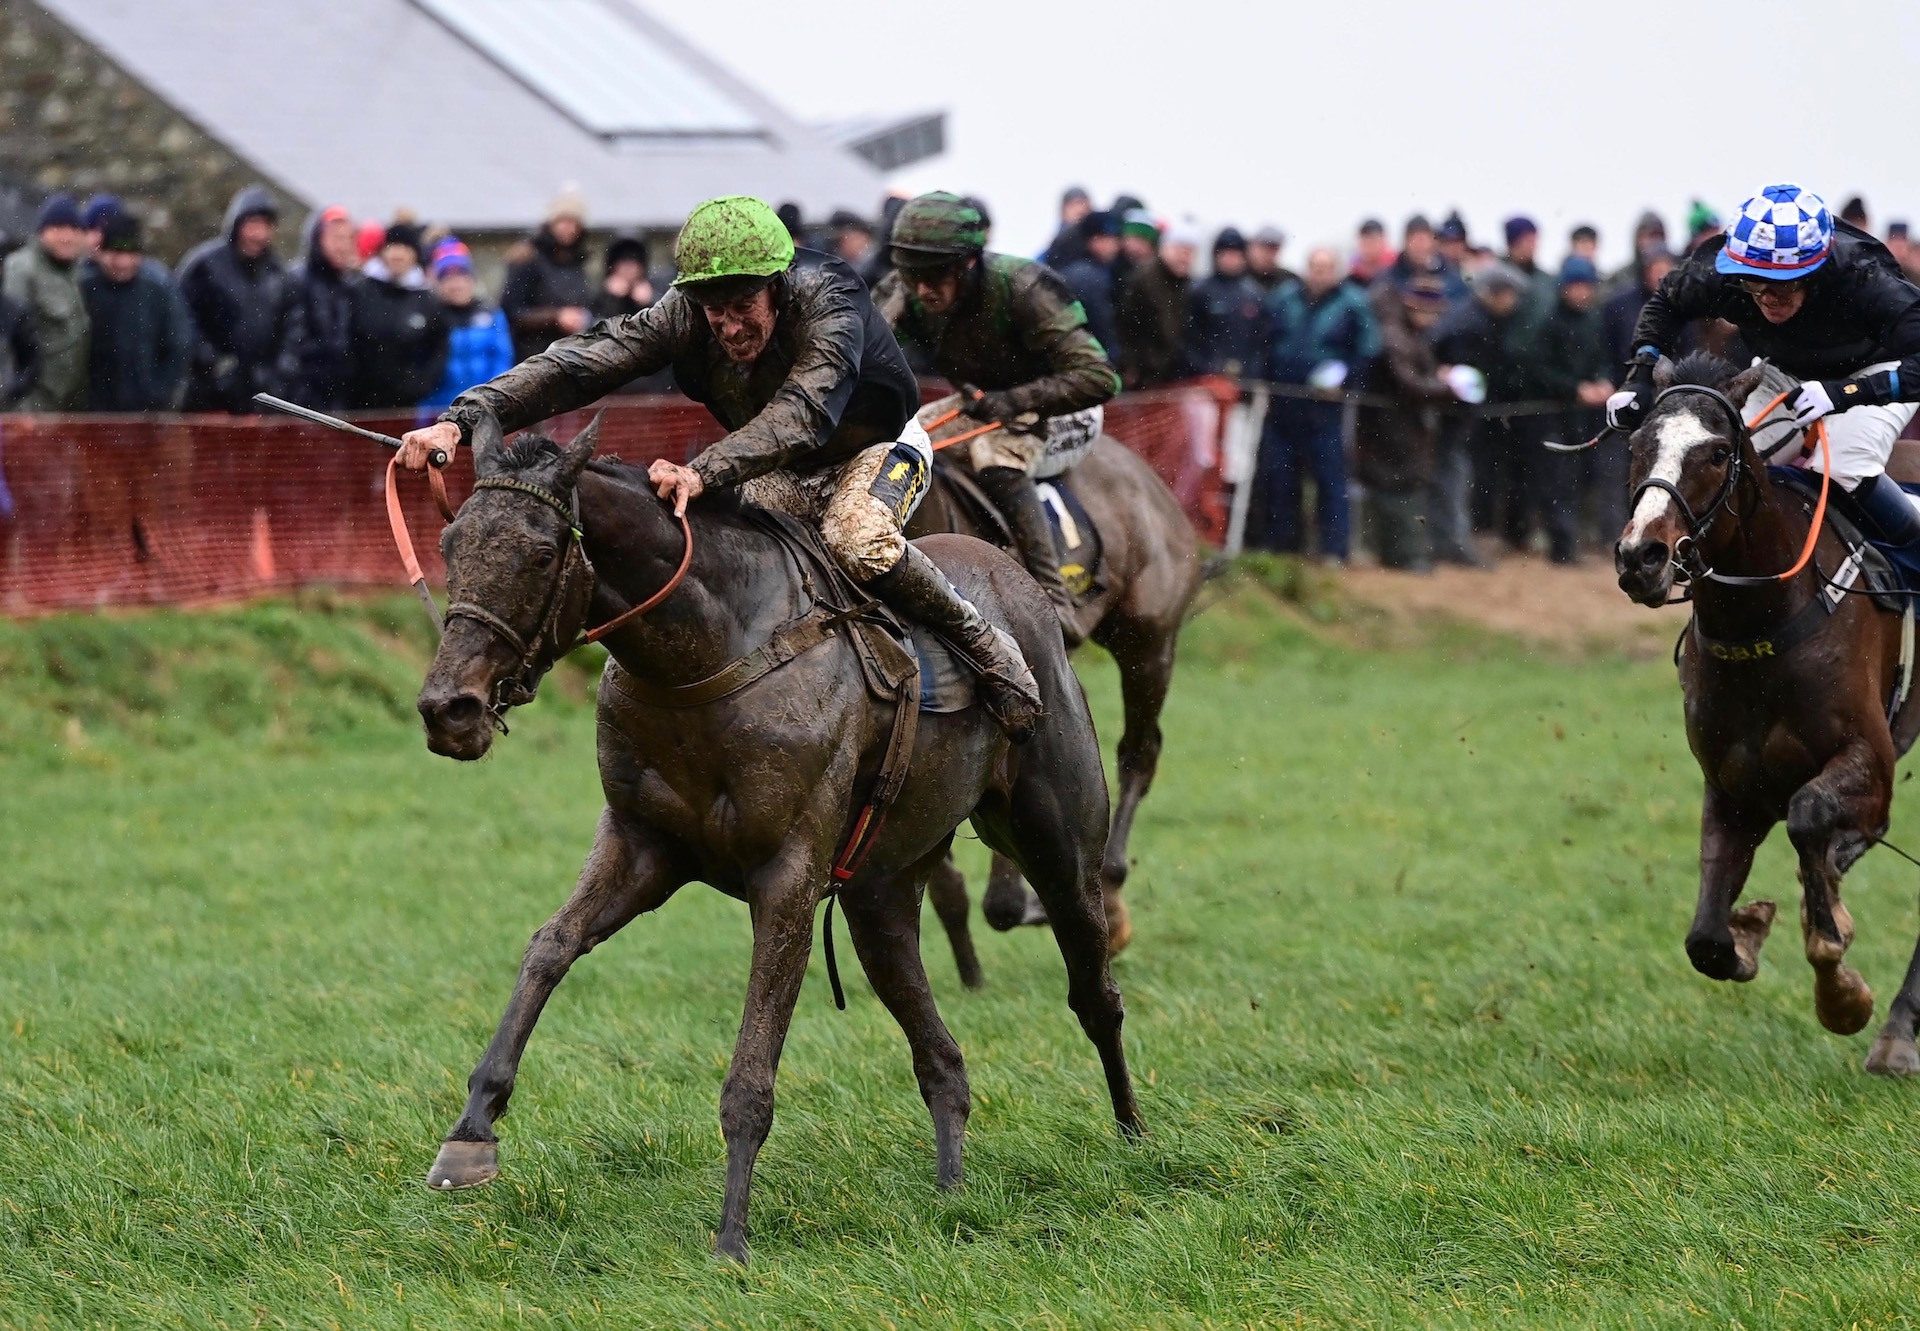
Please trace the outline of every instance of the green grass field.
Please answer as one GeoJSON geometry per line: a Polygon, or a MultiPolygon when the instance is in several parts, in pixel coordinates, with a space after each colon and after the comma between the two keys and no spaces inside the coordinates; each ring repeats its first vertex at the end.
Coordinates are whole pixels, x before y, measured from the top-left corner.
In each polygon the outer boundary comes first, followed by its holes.
{"type": "MultiPolygon", "coordinates": [[[[929,966],[976,1091],[965,1189],[936,1194],[930,1130],[898,1031],[859,978],[836,1014],[816,955],[781,1073],[776,1126],[759,1166],[749,1270],[711,1258],[723,1158],[716,1104],[745,989],[745,910],[693,887],[576,967],[533,1038],[492,1188],[446,1197],[421,1186],[532,930],[568,891],[597,811],[585,669],[568,667],[487,763],[462,767],[428,755],[410,709],[423,649],[411,603],[272,605],[222,613],[0,625],[0,1325],[220,1327],[1909,1326],[1920,1235],[1919,1087],[1870,1079],[1858,1069],[1872,1032],[1840,1041],[1815,1024],[1783,839],[1765,849],[1753,889],[1787,908],[1756,982],[1736,988],[1698,978],[1680,947],[1693,898],[1697,776],[1683,746],[1671,668],[1594,654],[1574,662],[1456,630],[1387,649],[1340,646],[1245,587],[1191,628],[1169,713],[1167,757],[1135,840],[1135,946],[1117,965],[1150,1138],[1118,1140],[1047,933],[980,934],[990,989],[963,992],[929,914],[929,966]]],[[[1914,941],[1916,870],[1880,852],[1849,880],[1859,964],[1885,1007],[1914,941]]],[[[1112,671],[1096,654],[1083,665],[1104,730],[1117,722],[1112,671]]]]}

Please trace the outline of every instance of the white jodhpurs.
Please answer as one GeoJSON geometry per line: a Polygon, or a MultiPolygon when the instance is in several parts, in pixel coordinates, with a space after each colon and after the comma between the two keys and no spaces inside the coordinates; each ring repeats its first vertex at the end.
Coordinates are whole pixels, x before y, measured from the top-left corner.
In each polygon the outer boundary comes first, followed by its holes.
{"type": "MultiPolygon", "coordinates": [[[[1920,403],[1861,406],[1826,416],[1833,480],[1849,493],[1870,476],[1882,475],[1898,438],[1920,408],[1920,403]]],[[[1782,465],[1803,465],[1817,472],[1824,469],[1821,450],[1817,447],[1802,461],[1798,447],[1788,447],[1772,457],[1769,450],[1782,444],[1790,433],[1790,419],[1782,408],[1775,411],[1767,423],[1754,432],[1754,442],[1763,459],[1782,465]]],[[[1775,397],[1797,385],[1800,381],[1770,364],[1759,385],[1742,406],[1749,419],[1775,397]]],[[[1860,374],[1896,368],[1897,361],[1867,366],[1860,374]]]]}

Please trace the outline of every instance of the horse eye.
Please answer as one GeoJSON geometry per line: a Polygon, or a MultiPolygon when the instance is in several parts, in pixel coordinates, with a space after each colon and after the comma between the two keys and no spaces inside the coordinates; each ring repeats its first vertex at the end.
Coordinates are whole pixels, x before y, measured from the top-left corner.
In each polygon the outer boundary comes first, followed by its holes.
{"type": "Polygon", "coordinates": [[[549,546],[543,546],[536,548],[532,559],[536,567],[543,568],[549,567],[554,561],[556,554],[555,550],[549,546]]]}
{"type": "Polygon", "coordinates": [[[1732,456],[1731,449],[1723,446],[1715,448],[1711,455],[1711,463],[1716,466],[1724,466],[1732,456]]]}

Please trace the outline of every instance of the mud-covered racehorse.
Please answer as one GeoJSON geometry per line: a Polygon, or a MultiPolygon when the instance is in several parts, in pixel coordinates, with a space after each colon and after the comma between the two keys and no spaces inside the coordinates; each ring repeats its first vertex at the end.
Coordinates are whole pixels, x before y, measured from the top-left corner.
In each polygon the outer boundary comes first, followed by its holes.
{"type": "MultiPolygon", "coordinates": [[[[1763,366],[1741,371],[1709,356],[1692,356],[1656,371],[1657,400],[1631,441],[1632,514],[1615,551],[1619,584],[1633,599],[1652,606],[1666,603],[1680,573],[1690,580],[1693,613],[1677,652],[1688,740],[1705,778],[1698,905],[1685,945],[1695,969],[1715,980],[1751,980],[1776,910],[1771,900],[1735,907],[1763,838],[1783,820],[1798,857],[1805,955],[1813,968],[1816,1013],[1824,1026],[1840,1035],[1857,1032],[1873,1017],[1873,995],[1863,978],[1843,961],[1854,927],[1840,896],[1841,877],[1887,829],[1896,758],[1913,743],[1920,715],[1910,696],[1890,722],[1888,709],[1898,686],[1901,620],[1864,596],[1822,596],[1846,555],[1829,527],[1797,573],[1813,520],[1800,496],[1767,475],[1739,406],[1757,386],[1763,366]]],[[[1870,1072],[1904,1075],[1920,1071],[1914,1028],[1920,1011],[1919,949],[1865,1064],[1870,1072]]]]}
{"type": "MultiPolygon", "coordinates": [[[[1066,477],[1098,532],[1103,554],[1094,588],[1081,605],[1081,626],[1113,657],[1119,670],[1124,719],[1117,750],[1119,789],[1102,870],[1113,952],[1125,946],[1132,931],[1120,892],[1129,870],[1128,846],[1135,815],[1154,778],[1162,746],[1161,715],[1171,684],[1179,633],[1205,576],[1197,535],[1172,492],[1140,456],[1110,436],[1102,435],[1066,477]]],[[[1010,539],[982,516],[978,503],[960,491],[950,468],[937,467],[934,484],[907,528],[909,536],[954,531],[1008,545],[1010,539]]],[[[976,987],[982,980],[967,925],[968,903],[963,877],[949,862],[936,871],[929,894],[953,945],[963,982],[976,987]]],[[[1017,868],[1003,856],[995,856],[982,913],[996,929],[1045,921],[1045,914],[1024,889],[1017,868]]]]}
{"type": "MultiPolygon", "coordinates": [[[[497,432],[476,431],[477,488],[444,535],[450,599],[445,632],[418,699],[432,751],[465,760],[487,753],[502,705],[524,701],[586,623],[601,624],[665,583],[692,544],[685,580],[651,613],[611,632],[598,705],[599,766],[606,807],[573,895],[532,937],[499,1029],[469,1080],[470,1097],[428,1176],[435,1189],[484,1184],[498,1173],[496,1124],[507,1108],[526,1041],[555,986],[579,957],[695,879],[748,903],[754,940],[745,1014],[720,1102],[728,1158],[718,1251],[744,1257],[750,1175],[773,1118],[775,1072],[811,951],[815,910],[888,746],[895,707],[872,698],[844,623],[822,627],[823,597],[810,596],[797,551],[749,509],[711,497],[693,506],[687,538],[639,469],[591,458],[596,424],[563,448],[529,435],[504,448],[497,432]]],[[[1068,1000],[1101,1058],[1116,1120],[1129,1135],[1141,1126],[1121,1041],[1122,999],[1110,975],[1098,874],[1108,804],[1093,726],[1049,605],[1018,566],[987,544],[948,536],[924,547],[972,601],[1018,640],[1042,688],[1047,718],[1029,743],[1013,748],[981,706],[919,719],[911,767],[860,870],[838,888],[854,946],[874,989],[904,1030],[934,1127],[940,1186],[957,1185],[970,1096],[960,1051],[936,1010],[918,952],[919,895],[963,819],[1022,868],[1045,901],[1068,972],[1068,1000]]]]}

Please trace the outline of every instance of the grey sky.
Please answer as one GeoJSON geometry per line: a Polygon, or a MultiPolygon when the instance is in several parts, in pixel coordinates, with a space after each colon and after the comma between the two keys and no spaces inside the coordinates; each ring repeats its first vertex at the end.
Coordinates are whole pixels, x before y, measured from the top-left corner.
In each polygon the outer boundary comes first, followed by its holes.
{"type": "Polygon", "coordinates": [[[1000,247],[1027,252],[1045,243],[1061,187],[1082,182],[1103,202],[1125,189],[1165,216],[1286,228],[1294,262],[1317,240],[1347,241],[1359,217],[1379,214],[1395,235],[1406,214],[1461,208],[1476,239],[1493,239],[1509,212],[1529,211],[1543,226],[1543,258],[1557,261],[1572,224],[1593,221],[1610,261],[1624,259],[1633,217],[1653,205],[1677,232],[1694,194],[1726,213],[1762,183],[1797,178],[1838,206],[1849,193],[1865,194],[1876,229],[1895,216],[1920,220],[1920,171],[1910,150],[1920,113],[1912,71],[1920,61],[1920,3],[1847,0],[1685,0],[1629,6],[1505,0],[1453,5],[1395,0],[1298,6],[1187,0],[1175,6],[992,0],[933,6],[888,0],[816,0],[804,6],[770,8],[765,0],[709,0],[670,7],[653,2],[653,12],[801,116],[820,118],[944,105],[951,113],[946,157],[900,175],[901,186],[978,192],[992,205],[1000,247]]]}

